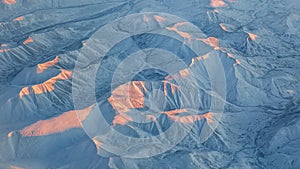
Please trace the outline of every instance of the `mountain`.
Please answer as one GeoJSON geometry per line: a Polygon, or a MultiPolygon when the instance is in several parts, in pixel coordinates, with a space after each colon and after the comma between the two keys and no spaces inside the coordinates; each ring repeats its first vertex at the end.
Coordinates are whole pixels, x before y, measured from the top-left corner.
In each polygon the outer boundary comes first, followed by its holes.
{"type": "Polygon", "coordinates": [[[237,168],[250,169],[300,169],[300,87],[299,80],[300,66],[300,2],[292,0],[150,0],[4,0],[0,3],[0,169],[98,169],[102,168],[127,169],[165,169],[170,168],[205,169],[237,168]]]}

